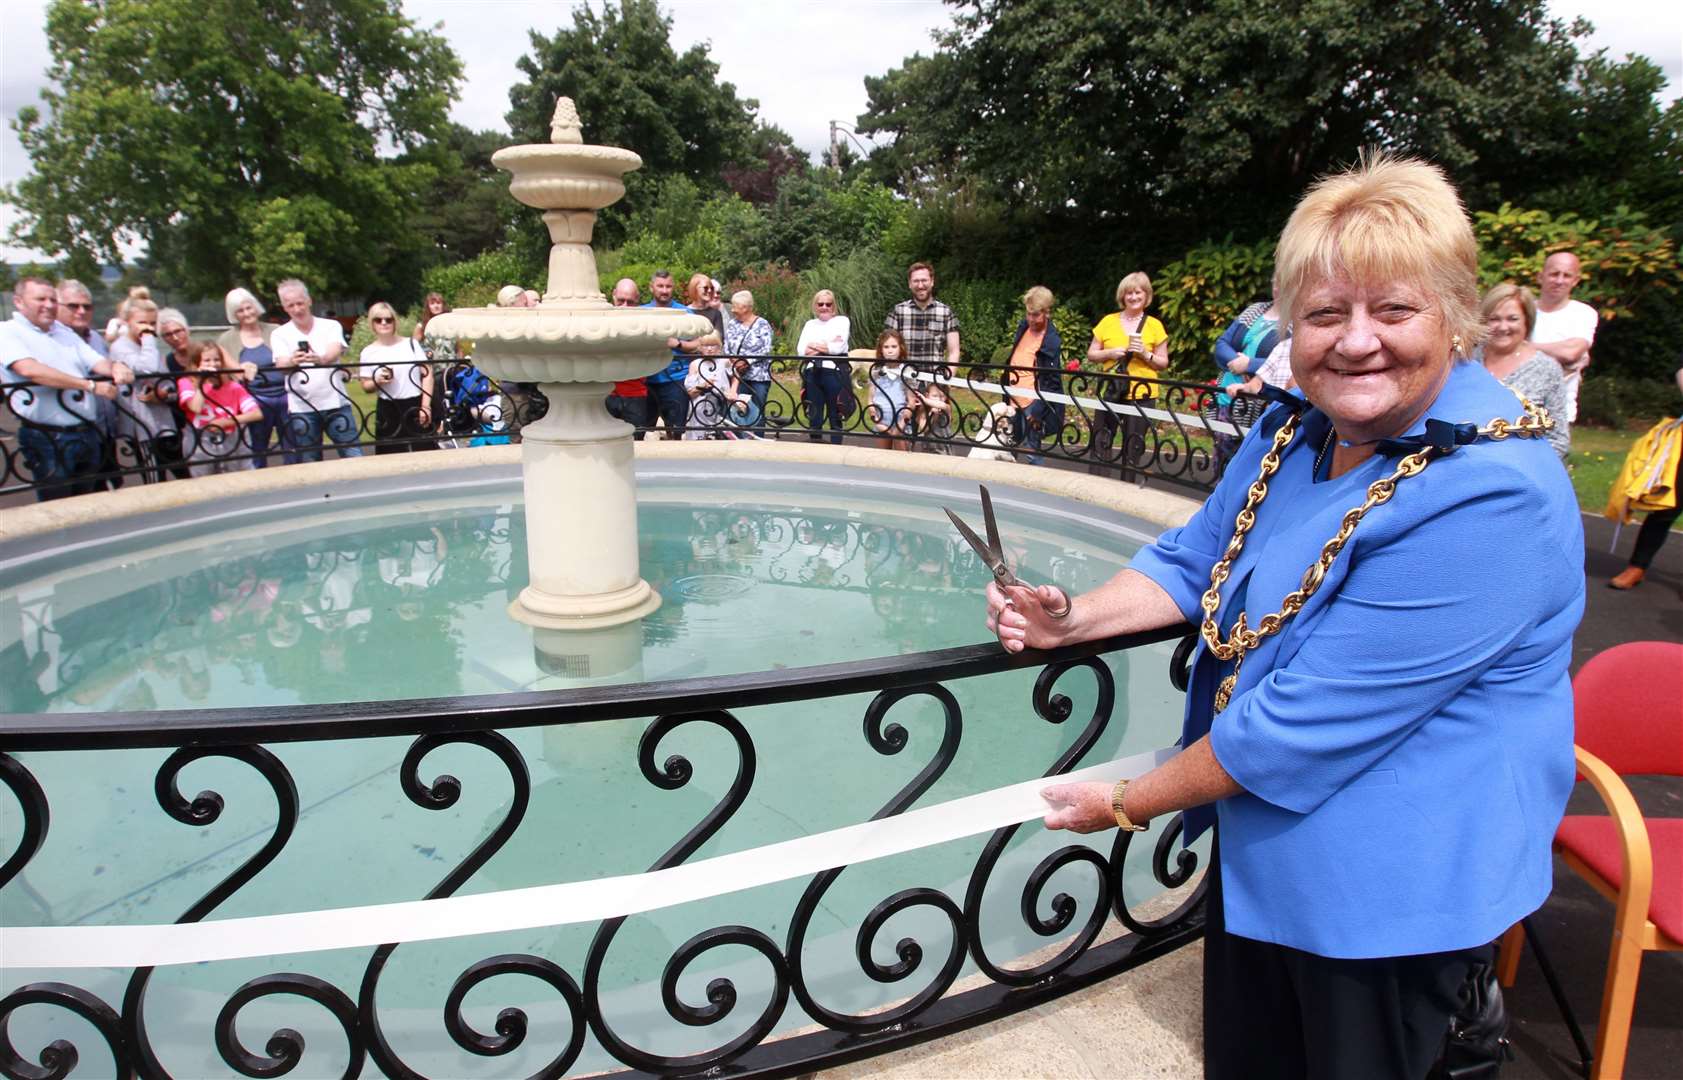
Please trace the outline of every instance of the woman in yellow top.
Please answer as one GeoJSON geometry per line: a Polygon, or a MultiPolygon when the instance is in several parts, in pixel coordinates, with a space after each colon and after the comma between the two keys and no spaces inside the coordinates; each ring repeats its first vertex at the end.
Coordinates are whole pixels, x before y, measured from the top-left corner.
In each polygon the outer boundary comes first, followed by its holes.
{"type": "MultiPolygon", "coordinates": [[[[1161,322],[1145,313],[1153,297],[1152,283],[1145,273],[1137,271],[1126,275],[1117,286],[1116,299],[1122,310],[1105,316],[1095,327],[1087,352],[1088,360],[1102,372],[1129,376],[1103,380],[1102,400],[1113,403],[1131,402],[1137,406],[1155,399],[1152,382],[1169,365],[1168,336],[1161,322]]],[[[1090,472],[1104,476],[1107,466],[1117,462],[1112,447],[1119,419],[1123,437],[1121,457],[1125,460],[1121,478],[1130,479],[1132,469],[1144,455],[1149,425],[1144,416],[1132,411],[1121,413],[1102,410],[1093,416],[1090,472]]]]}

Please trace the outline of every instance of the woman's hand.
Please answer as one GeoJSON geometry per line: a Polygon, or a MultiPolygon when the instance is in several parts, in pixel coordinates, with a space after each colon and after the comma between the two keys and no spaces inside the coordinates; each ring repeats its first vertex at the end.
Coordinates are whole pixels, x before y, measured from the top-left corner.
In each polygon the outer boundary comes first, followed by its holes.
{"type": "Polygon", "coordinates": [[[1227,365],[1228,370],[1235,374],[1245,374],[1248,368],[1249,363],[1249,359],[1244,353],[1238,353],[1227,365]]]}
{"type": "Polygon", "coordinates": [[[1068,632],[1068,619],[1055,619],[1049,612],[1061,610],[1065,602],[1073,606],[1073,601],[1055,586],[1043,585],[1033,589],[1019,585],[1002,588],[991,580],[987,587],[987,629],[994,632],[1007,652],[1019,652],[1026,648],[1047,649],[1063,644],[1068,632]]]}
{"type": "Polygon", "coordinates": [[[1053,807],[1042,818],[1047,829],[1065,829],[1080,833],[1091,833],[1117,827],[1117,822],[1111,807],[1111,799],[1115,785],[1101,782],[1055,784],[1042,789],[1041,794],[1053,807]]]}

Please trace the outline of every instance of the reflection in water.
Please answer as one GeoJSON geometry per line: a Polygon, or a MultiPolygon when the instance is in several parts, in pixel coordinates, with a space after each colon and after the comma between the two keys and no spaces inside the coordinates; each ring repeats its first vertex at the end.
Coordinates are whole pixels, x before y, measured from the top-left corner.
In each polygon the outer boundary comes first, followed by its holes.
{"type": "MultiPolygon", "coordinates": [[[[524,515],[508,504],[371,522],[346,521],[332,532],[272,529],[252,554],[213,535],[158,555],[133,555],[124,564],[66,571],[49,583],[0,583],[0,712],[166,709],[439,697],[594,681],[632,681],[722,674],[833,662],[977,642],[986,569],[943,522],[884,514],[867,523],[854,514],[793,514],[743,507],[642,506],[640,512],[642,574],[664,599],[648,618],[605,638],[538,636],[506,617],[506,605],[526,583],[524,515]]],[[[1128,556],[1101,534],[1086,541],[1029,539],[1005,523],[1006,552],[1028,581],[1049,579],[1076,593],[1109,577],[1128,556]]]]}

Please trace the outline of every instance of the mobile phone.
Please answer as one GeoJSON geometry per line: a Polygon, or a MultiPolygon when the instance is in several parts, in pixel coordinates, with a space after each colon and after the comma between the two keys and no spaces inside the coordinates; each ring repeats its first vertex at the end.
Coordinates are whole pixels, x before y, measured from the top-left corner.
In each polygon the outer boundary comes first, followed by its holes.
{"type": "Polygon", "coordinates": [[[307,339],[300,342],[298,350],[305,353],[309,353],[313,352],[311,344],[307,339]]]}

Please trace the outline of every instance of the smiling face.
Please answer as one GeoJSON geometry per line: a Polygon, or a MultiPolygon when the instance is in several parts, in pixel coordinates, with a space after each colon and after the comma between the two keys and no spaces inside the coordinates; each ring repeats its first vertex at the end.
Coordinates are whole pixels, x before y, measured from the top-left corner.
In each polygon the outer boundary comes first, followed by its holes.
{"type": "Polygon", "coordinates": [[[1137,315],[1144,310],[1148,298],[1145,290],[1138,288],[1130,288],[1123,293],[1123,303],[1124,311],[1131,316],[1137,315]]]}
{"type": "Polygon", "coordinates": [[[933,286],[933,276],[929,270],[920,268],[911,272],[908,279],[908,287],[915,301],[920,305],[926,305],[932,296],[933,286]]]}
{"type": "Polygon", "coordinates": [[[1292,372],[1308,399],[1331,418],[1341,439],[1361,443],[1400,434],[1413,424],[1434,400],[1450,372],[1450,337],[1438,308],[1420,287],[1407,282],[1359,283],[1341,276],[1311,284],[1299,292],[1292,316],[1292,372]]]}
{"type": "Polygon", "coordinates": [[[1517,348],[1526,339],[1526,321],[1523,306],[1517,298],[1510,298],[1499,303],[1486,319],[1486,348],[1489,353],[1506,354],[1517,348]]]}
{"type": "Polygon", "coordinates": [[[250,300],[244,300],[235,308],[235,319],[237,323],[243,326],[255,325],[261,317],[261,312],[256,303],[250,300]]]}
{"type": "Polygon", "coordinates": [[[14,307],[32,324],[42,331],[49,331],[58,314],[58,305],[56,293],[52,286],[38,282],[30,282],[15,290],[13,296],[14,307]]]}

